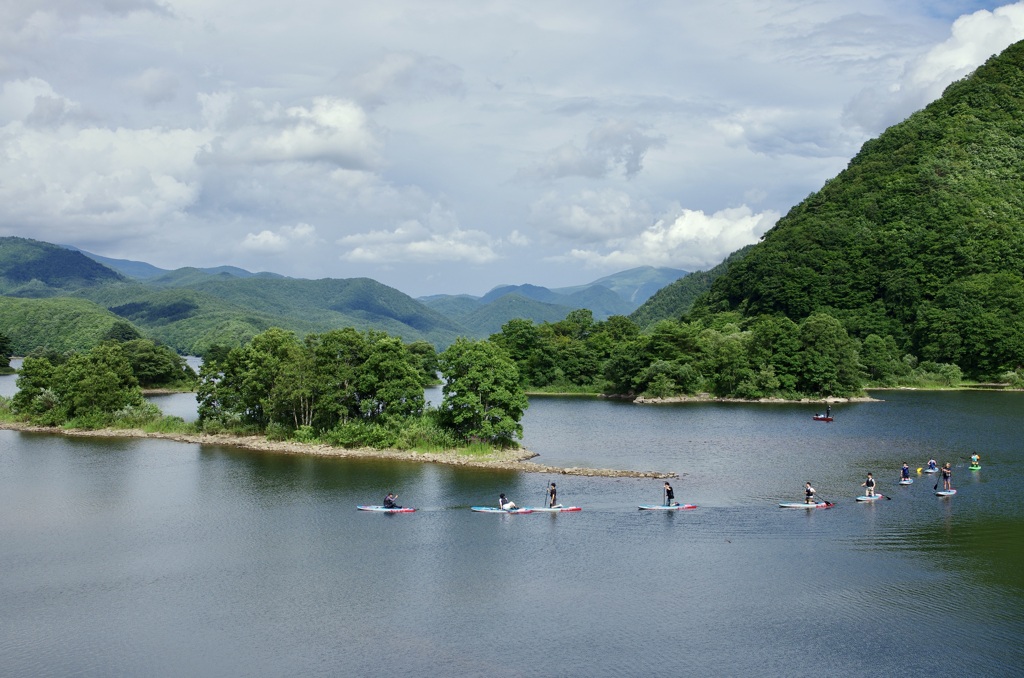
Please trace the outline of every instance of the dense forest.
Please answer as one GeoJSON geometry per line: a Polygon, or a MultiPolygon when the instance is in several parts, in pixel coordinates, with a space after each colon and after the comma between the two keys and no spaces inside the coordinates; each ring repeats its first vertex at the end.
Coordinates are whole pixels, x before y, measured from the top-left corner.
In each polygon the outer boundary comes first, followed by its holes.
{"type": "Polygon", "coordinates": [[[691,316],[703,320],[723,311],[738,311],[745,325],[762,316],[787,317],[797,324],[814,314],[826,313],[839,320],[852,338],[865,341],[873,335],[895,343],[898,350],[931,362],[955,364],[970,378],[993,379],[1024,366],[1024,97],[1024,43],[1016,43],[963,80],[950,85],[940,99],[866,144],[844,171],[789,212],[756,246],[713,281],[709,293],[695,300],[691,316]]]}

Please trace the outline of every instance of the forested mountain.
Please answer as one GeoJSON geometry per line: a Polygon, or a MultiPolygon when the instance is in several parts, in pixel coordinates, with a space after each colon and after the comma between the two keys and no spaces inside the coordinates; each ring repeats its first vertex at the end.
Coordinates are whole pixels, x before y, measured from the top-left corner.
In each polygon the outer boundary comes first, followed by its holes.
{"type": "Polygon", "coordinates": [[[971,376],[993,375],[1024,364],[1024,44],[1010,46],[966,78],[949,86],[941,98],[866,144],[843,172],[795,207],[743,258],[713,282],[710,292],[695,303],[694,318],[731,308],[746,316],[783,315],[795,321],[823,311],[841,320],[852,337],[892,336],[901,348],[925,360],[956,364],[971,376]]]}
{"type": "Polygon", "coordinates": [[[115,324],[122,321],[116,314],[93,302],[83,299],[64,297],[40,298],[21,298],[0,296],[0,331],[11,340],[11,348],[14,355],[25,355],[37,349],[43,348],[59,352],[87,350],[99,343],[115,324]]]}
{"type": "Polygon", "coordinates": [[[720,264],[706,271],[693,272],[660,289],[628,317],[642,328],[647,328],[662,320],[676,320],[689,313],[696,299],[710,289],[714,280],[725,273],[729,266],[743,258],[753,245],[748,245],[732,254],[720,264]]]}
{"type": "Polygon", "coordinates": [[[133,283],[81,290],[78,294],[96,302],[136,325],[144,335],[161,341],[185,353],[203,352],[211,343],[235,346],[272,327],[283,327],[302,335],[346,327],[381,330],[407,341],[425,340],[437,346],[446,346],[464,332],[461,327],[402,293],[369,279],[331,279],[313,280],[257,277],[241,278],[219,275],[186,276],[179,279],[180,288],[169,282],[133,283]]]}
{"type": "Polygon", "coordinates": [[[121,281],[123,277],[114,271],[90,259],[79,252],[47,243],[16,237],[0,237],[0,294],[24,297],[47,297],[60,295],[69,290],[121,281]]]}

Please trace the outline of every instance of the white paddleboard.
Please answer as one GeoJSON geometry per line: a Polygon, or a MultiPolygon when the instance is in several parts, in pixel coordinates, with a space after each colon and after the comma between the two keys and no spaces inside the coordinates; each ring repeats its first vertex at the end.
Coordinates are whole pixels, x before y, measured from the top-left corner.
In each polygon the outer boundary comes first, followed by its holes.
{"type": "Polygon", "coordinates": [[[949,490],[939,490],[934,493],[938,496],[952,496],[957,493],[957,489],[951,489],[949,490]]]}
{"type": "Polygon", "coordinates": [[[903,485],[909,485],[913,483],[913,479],[911,478],[907,478],[909,479],[901,479],[898,484],[903,485]]]}
{"type": "Polygon", "coordinates": [[[826,502],[807,503],[805,502],[784,502],[779,504],[779,507],[786,508],[800,508],[804,509],[825,508],[830,508],[833,504],[826,502]]]}
{"type": "Polygon", "coordinates": [[[877,494],[872,496],[863,495],[856,497],[856,501],[861,502],[872,502],[884,498],[884,495],[877,494]]]}
{"type": "Polygon", "coordinates": [[[683,504],[674,504],[669,506],[665,505],[639,505],[638,510],[688,510],[697,508],[697,505],[683,504]]]}

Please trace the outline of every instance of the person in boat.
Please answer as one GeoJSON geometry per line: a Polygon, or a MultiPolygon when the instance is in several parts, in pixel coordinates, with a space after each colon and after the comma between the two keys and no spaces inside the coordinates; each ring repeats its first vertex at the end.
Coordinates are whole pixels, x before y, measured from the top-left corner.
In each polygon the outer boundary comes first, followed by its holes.
{"type": "Polygon", "coordinates": [[[826,418],[832,417],[831,416],[831,408],[829,403],[826,408],[826,415],[825,413],[826,418]]]}
{"type": "Polygon", "coordinates": [[[942,467],[941,474],[942,472],[943,490],[951,490],[951,477],[952,471],[950,462],[948,462],[942,467]]]}
{"type": "Polygon", "coordinates": [[[928,466],[927,467],[928,469],[933,471],[937,470],[937,464],[936,460],[932,459],[931,458],[928,462],[928,466]]]}
{"type": "Polygon", "coordinates": [[[557,490],[555,482],[551,482],[548,490],[549,504],[549,508],[554,508],[557,504],[557,490]]]}
{"type": "Polygon", "coordinates": [[[980,464],[980,457],[977,453],[973,453],[970,458],[971,464],[973,466],[979,466],[980,464]]]}
{"type": "Polygon", "coordinates": [[[383,507],[388,509],[403,508],[396,503],[397,496],[390,492],[388,492],[383,501],[383,507]]]}
{"type": "Polygon", "coordinates": [[[512,501],[505,497],[507,496],[503,493],[499,495],[499,508],[503,510],[514,510],[518,508],[516,504],[512,501]]]}
{"type": "Polygon", "coordinates": [[[909,480],[910,476],[910,469],[908,463],[905,461],[902,466],[901,473],[901,480],[909,480]]]}
{"type": "Polygon", "coordinates": [[[665,505],[670,506],[677,505],[677,502],[674,501],[674,491],[672,487],[667,480],[664,484],[665,505]]]}
{"type": "Polygon", "coordinates": [[[810,504],[815,502],[815,497],[816,491],[811,485],[810,481],[806,481],[804,490],[805,494],[805,503],[810,504]]]}
{"type": "Polygon", "coordinates": [[[864,483],[861,485],[866,488],[866,496],[875,496],[875,481],[873,477],[872,473],[869,472],[864,483]]]}

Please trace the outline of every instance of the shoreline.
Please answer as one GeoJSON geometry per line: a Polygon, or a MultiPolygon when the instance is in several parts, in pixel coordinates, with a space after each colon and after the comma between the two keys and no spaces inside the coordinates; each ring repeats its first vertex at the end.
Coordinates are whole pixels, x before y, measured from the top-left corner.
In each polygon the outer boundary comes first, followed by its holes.
{"type": "Polygon", "coordinates": [[[867,395],[863,396],[814,398],[804,398],[796,400],[779,398],[744,399],[720,397],[715,397],[708,393],[702,393],[694,395],[672,396],[662,398],[638,396],[632,402],[642,404],[663,404],[697,402],[744,403],[783,404],[839,404],[863,402],[884,402],[884,400],[867,395]]]}
{"type": "Polygon", "coordinates": [[[680,477],[676,472],[656,472],[575,467],[558,467],[527,461],[540,455],[528,450],[494,451],[483,457],[463,455],[455,451],[429,453],[395,450],[381,450],[373,448],[340,448],[322,444],[312,444],[293,441],[270,441],[264,436],[242,436],[223,434],[150,433],[139,429],[99,429],[93,430],[38,426],[13,422],[0,422],[0,430],[13,430],[21,432],[99,438],[148,438],[203,445],[214,445],[269,453],[338,458],[373,459],[422,463],[434,463],[474,468],[595,477],[668,479],[680,477]]]}

